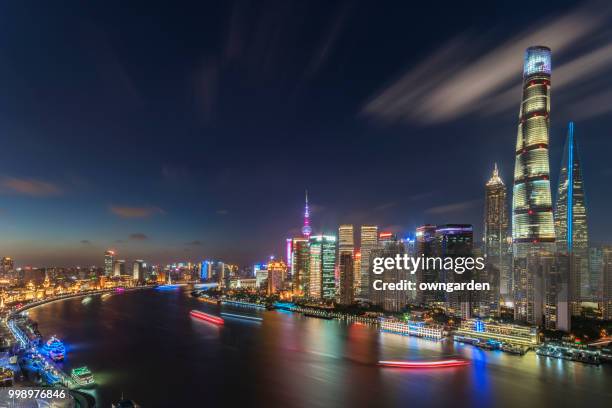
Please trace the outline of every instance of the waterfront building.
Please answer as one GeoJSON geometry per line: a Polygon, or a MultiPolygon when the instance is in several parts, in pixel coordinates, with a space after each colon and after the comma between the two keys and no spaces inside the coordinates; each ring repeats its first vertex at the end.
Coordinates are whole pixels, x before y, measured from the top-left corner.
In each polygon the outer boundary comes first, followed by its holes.
{"type": "Polygon", "coordinates": [[[495,164],[492,176],[485,185],[484,233],[483,239],[484,243],[484,255],[486,263],[486,279],[491,285],[491,295],[488,300],[490,312],[497,315],[500,301],[500,296],[504,299],[510,299],[512,286],[511,261],[509,250],[509,218],[506,188],[499,174],[497,164],[495,164]]]}
{"type": "Polygon", "coordinates": [[[314,299],[333,300],[336,295],[335,270],[336,258],[336,247],[337,241],[335,236],[331,235],[318,235],[310,237],[309,283],[307,296],[314,299]]]}
{"type": "Polygon", "coordinates": [[[574,131],[574,123],[569,122],[560,173],[554,217],[557,249],[557,253],[567,255],[563,259],[568,263],[566,267],[568,274],[567,279],[569,292],[570,310],[572,315],[577,316],[581,313],[581,301],[589,298],[588,253],[588,237],[587,216],[582,169],[574,131]]]}
{"type": "Polygon", "coordinates": [[[291,272],[294,294],[301,295],[304,293],[304,288],[308,285],[309,257],[310,259],[309,242],[307,238],[297,237],[292,240],[292,255],[291,272]]]}
{"type": "Polygon", "coordinates": [[[144,272],[145,270],[145,265],[143,260],[135,260],[133,263],[133,279],[135,283],[143,283],[145,280],[144,272]]]}
{"type": "Polygon", "coordinates": [[[512,324],[501,323],[493,321],[485,321],[478,319],[463,320],[455,335],[456,340],[472,342],[470,340],[482,342],[495,342],[512,346],[519,346],[529,348],[537,346],[538,340],[537,327],[533,326],[523,326],[512,324]]]}
{"type": "Polygon", "coordinates": [[[263,264],[258,264],[261,266],[255,271],[256,275],[256,288],[259,290],[267,289],[267,284],[268,274],[267,265],[263,264]]]}
{"type": "Polygon", "coordinates": [[[281,291],[284,289],[284,283],[286,279],[287,272],[287,268],[286,264],[282,261],[270,261],[267,266],[267,294],[271,295],[281,291]]]}
{"type": "Polygon", "coordinates": [[[257,289],[257,278],[248,278],[237,276],[235,276],[230,279],[230,289],[234,289],[253,290],[257,289]]]}
{"type": "Polygon", "coordinates": [[[114,261],[113,275],[114,277],[118,277],[122,275],[125,275],[125,260],[118,260],[114,261]]]}
{"type": "Polygon", "coordinates": [[[420,337],[435,340],[441,340],[445,335],[445,331],[443,326],[435,324],[431,324],[421,321],[403,321],[395,319],[384,319],[380,318],[380,330],[405,335],[420,337]]]}
{"type": "Polygon", "coordinates": [[[111,250],[107,250],[105,253],[104,258],[104,275],[108,277],[112,276],[113,274],[114,266],[114,262],[115,252],[111,250]]]}
{"type": "Polygon", "coordinates": [[[370,261],[370,252],[377,246],[378,240],[378,227],[371,225],[361,225],[360,244],[361,261],[360,280],[360,290],[358,294],[359,297],[365,298],[369,295],[370,287],[369,277],[370,261]]]}
{"type": "Polygon", "coordinates": [[[548,153],[550,120],[551,56],[550,48],[535,45],[526,50],[523,69],[522,101],[520,106],[516,148],[512,208],[513,274],[514,320],[535,324],[542,324],[542,306],[544,297],[540,263],[541,256],[547,257],[554,252],[555,235],[550,184],[549,157],[548,153]]]}

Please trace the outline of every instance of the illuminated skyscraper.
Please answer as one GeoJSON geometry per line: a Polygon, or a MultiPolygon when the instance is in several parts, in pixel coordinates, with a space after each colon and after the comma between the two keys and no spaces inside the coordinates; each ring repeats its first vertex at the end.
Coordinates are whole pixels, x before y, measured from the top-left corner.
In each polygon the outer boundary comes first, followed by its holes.
{"type": "Polygon", "coordinates": [[[604,246],[602,249],[603,254],[602,265],[602,290],[601,307],[604,320],[612,320],[612,246],[604,246]]]}
{"type": "Polygon", "coordinates": [[[135,260],[133,263],[133,279],[135,283],[144,282],[144,269],[145,265],[143,260],[135,260]]]}
{"type": "Polygon", "coordinates": [[[111,250],[107,250],[105,253],[104,258],[104,275],[108,277],[113,275],[114,261],[115,252],[111,250]]]}
{"type": "Polygon", "coordinates": [[[361,245],[360,249],[361,257],[361,273],[360,271],[361,279],[361,289],[359,295],[360,297],[364,298],[368,297],[370,288],[369,276],[370,262],[370,252],[378,245],[378,226],[361,225],[361,245]]]}
{"type": "MultiPolygon", "coordinates": [[[[408,302],[408,291],[404,290],[375,290],[372,285],[374,281],[378,280],[384,283],[395,283],[407,280],[409,279],[410,272],[405,269],[400,269],[396,267],[386,268],[383,274],[373,274],[373,266],[370,262],[369,270],[370,278],[369,296],[368,297],[372,304],[382,307],[384,310],[392,312],[399,312],[405,307],[408,302]]],[[[398,241],[393,234],[381,233],[379,237],[381,238],[376,247],[370,253],[370,260],[378,257],[385,258],[394,258],[398,255],[402,257],[406,252],[406,248],[403,242],[398,241]]]]}
{"type": "Polygon", "coordinates": [[[357,249],[354,254],[354,264],[353,268],[354,286],[354,294],[360,293],[359,292],[361,288],[361,252],[357,249]]]}
{"type": "Polygon", "coordinates": [[[315,299],[333,300],[336,294],[335,271],[336,249],[336,236],[317,235],[310,238],[309,283],[307,297],[315,299]]]}
{"type": "MultiPolygon", "coordinates": [[[[415,246],[416,250],[415,256],[426,256],[424,257],[434,256],[436,225],[427,224],[416,228],[416,242],[415,246]]],[[[432,269],[419,268],[416,272],[416,280],[418,285],[422,282],[431,283],[436,281],[436,272],[432,269]]],[[[426,303],[438,300],[436,294],[432,291],[417,291],[416,299],[417,303],[426,303]]]]}
{"type": "Polygon", "coordinates": [[[496,163],[493,174],[486,184],[485,189],[484,234],[484,253],[486,260],[486,267],[485,271],[486,277],[492,288],[490,302],[492,307],[496,309],[499,305],[499,296],[509,297],[511,290],[511,259],[508,252],[509,222],[506,188],[501,178],[496,163]]]}
{"type": "Polygon", "coordinates": [[[352,286],[354,281],[353,272],[354,262],[353,258],[354,250],[354,234],[353,225],[345,224],[339,226],[338,235],[339,239],[338,244],[338,263],[340,286],[339,284],[340,298],[341,303],[348,304],[352,303],[354,296],[354,290],[352,286]]]}
{"type": "Polygon", "coordinates": [[[117,260],[114,262],[113,269],[113,276],[117,277],[123,275],[125,275],[125,260],[117,260]]]}
{"type": "Polygon", "coordinates": [[[270,295],[274,294],[284,289],[284,285],[285,277],[287,273],[287,267],[285,263],[281,261],[270,261],[267,266],[267,284],[267,294],[270,295]]]}
{"type": "Polygon", "coordinates": [[[526,49],[523,75],[523,94],[519,117],[516,151],[513,196],[513,217],[512,232],[515,254],[521,256],[528,252],[534,243],[553,243],[555,239],[549,173],[549,162],[548,147],[549,143],[550,105],[551,52],[548,47],[537,46],[526,49]]]}
{"type": "Polygon", "coordinates": [[[293,290],[296,295],[304,294],[305,288],[308,284],[309,259],[310,255],[309,250],[309,242],[307,238],[297,237],[292,240],[292,253],[291,274],[293,285],[293,290]]]}
{"type": "Polygon", "coordinates": [[[571,121],[568,126],[568,130],[560,172],[555,212],[555,228],[558,253],[566,255],[568,276],[569,299],[572,315],[580,315],[580,300],[588,298],[589,283],[588,264],[588,234],[584,187],[582,171],[577,145],[574,134],[574,125],[571,121]]]}
{"type": "Polygon", "coordinates": [[[544,291],[542,272],[554,250],[555,237],[549,174],[549,157],[548,153],[550,120],[551,52],[549,48],[541,46],[536,46],[526,49],[523,71],[523,91],[519,119],[515,157],[515,165],[512,207],[513,277],[514,316],[516,320],[534,324],[542,324],[544,291]],[[544,260],[542,265],[538,259],[544,260]]]}

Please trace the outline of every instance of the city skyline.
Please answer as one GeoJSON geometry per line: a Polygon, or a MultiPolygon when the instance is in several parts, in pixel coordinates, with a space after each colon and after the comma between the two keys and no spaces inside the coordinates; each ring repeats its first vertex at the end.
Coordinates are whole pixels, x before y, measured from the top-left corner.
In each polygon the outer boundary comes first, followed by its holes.
{"type": "MultiPolygon", "coordinates": [[[[3,72],[9,83],[0,100],[7,119],[0,128],[9,141],[5,149],[5,165],[0,174],[0,251],[22,265],[100,265],[100,253],[112,247],[125,259],[145,259],[155,263],[215,257],[242,264],[255,262],[268,254],[284,254],[280,237],[300,236],[301,195],[308,188],[313,232],[330,234],[341,224],[378,225],[380,229],[409,234],[422,224],[470,223],[477,237],[482,236],[483,185],[496,161],[505,184],[510,187],[514,164],[508,153],[516,137],[516,104],[520,97],[521,56],[526,45],[543,44],[552,47],[555,58],[552,81],[555,86],[550,136],[551,184],[557,185],[567,122],[574,121],[580,130],[580,147],[589,205],[589,240],[606,243],[611,225],[605,214],[612,197],[604,187],[612,172],[605,157],[612,147],[607,131],[612,124],[606,106],[594,108],[591,99],[603,96],[610,86],[603,78],[610,69],[606,42],[595,35],[609,21],[609,8],[567,2],[551,11],[546,3],[538,4],[532,16],[524,16],[508,4],[481,9],[473,21],[475,33],[492,31],[491,15],[511,15],[508,25],[490,34],[488,41],[466,45],[460,37],[464,24],[444,16],[441,30],[425,41],[408,40],[425,28],[420,23],[410,28],[388,13],[378,14],[364,4],[327,8],[313,3],[302,10],[318,22],[305,31],[291,31],[279,24],[288,41],[269,53],[277,64],[257,62],[257,56],[266,55],[260,43],[273,34],[267,31],[259,42],[248,38],[250,27],[266,20],[239,3],[217,7],[210,13],[189,9],[199,19],[164,14],[163,9],[152,11],[152,20],[137,32],[128,23],[138,18],[136,12],[122,9],[117,17],[106,16],[93,6],[82,5],[71,11],[57,6],[47,11],[63,24],[60,28],[46,21],[15,41],[19,23],[33,25],[20,5],[3,5],[15,21],[6,24],[10,33],[0,47],[12,59],[3,72]],[[478,91],[493,111],[472,112],[467,106],[477,96],[457,91],[440,107],[430,105],[451,90],[450,85],[478,74],[483,88],[478,91]],[[415,119],[397,96],[420,83],[434,90],[415,119]],[[354,50],[349,35],[369,19],[379,30],[369,38],[358,36],[360,51],[354,50]],[[228,34],[200,23],[203,13],[233,23],[228,34]],[[130,55],[126,47],[142,43],[142,35],[151,35],[151,42],[162,46],[130,55]],[[293,63],[281,57],[294,41],[302,45],[293,63]],[[582,79],[598,89],[583,101],[582,79]],[[50,49],[36,61],[22,49],[50,49]],[[465,68],[455,67],[448,55],[466,58],[465,68]],[[168,25],[169,36],[157,34],[154,22],[168,25]],[[382,168],[399,175],[399,179],[380,177],[382,168]],[[428,67],[436,84],[418,74],[428,67]],[[150,63],[151,57],[167,57],[158,67],[150,63]],[[429,177],[413,176],[426,165],[429,177]],[[277,68],[286,72],[285,82],[275,76],[277,68]],[[70,76],[61,68],[60,60],[71,66],[70,76]],[[377,63],[363,64],[363,56],[370,55],[377,63]],[[224,51],[201,53],[201,48],[208,47],[224,51]],[[438,75],[447,70],[449,80],[440,81],[438,75]],[[64,38],[82,38],[82,42],[65,42],[64,38]],[[275,165],[268,164],[265,157],[276,157],[275,165]],[[389,44],[388,50],[378,50],[379,43],[389,44]],[[213,95],[201,89],[217,88],[213,95]],[[487,75],[499,70],[496,79],[487,75]]],[[[295,12],[285,10],[271,22],[296,21],[295,12]]],[[[458,7],[457,15],[473,15],[471,8],[458,7]]]]}

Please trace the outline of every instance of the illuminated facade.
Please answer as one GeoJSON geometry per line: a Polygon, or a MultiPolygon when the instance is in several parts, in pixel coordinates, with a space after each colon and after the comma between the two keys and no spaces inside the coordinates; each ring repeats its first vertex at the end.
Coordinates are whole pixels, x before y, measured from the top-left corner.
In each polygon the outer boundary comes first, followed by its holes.
{"type": "Polygon", "coordinates": [[[310,219],[308,201],[308,195],[306,190],[305,195],[305,204],[304,219],[304,223],[302,229],[302,233],[304,237],[304,238],[309,239],[312,232],[312,229],[310,225],[310,219]]]}
{"type": "MultiPolygon", "coordinates": [[[[486,267],[485,271],[487,280],[491,284],[492,292],[489,301],[489,308],[497,309],[499,305],[499,295],[508,298],[511,293],[511,259],[509,255],[509,221],[506,188],[501,178],[496,163],[492,176],[485,186],[484,236],[484,254],[486,261],[486,267]]],[[[490,310],[495,313],[498,310],[490,310]]]]}
{"type": "Polygon", "coordinates": [[[542,324],[544,299],[544,282],[547,277],[541,274],[544,269],[548,270],[549,260],[555,249],[555,235],[550,184],[548,148],[549,144],[551,69],[551,50],[540,45],[526,49],[523,72],[523,92],[520,110],[515,155],[515,165],[512,207],[513,275],[514,320],[538,325],[542,324]]]}
{"type": "MultiPolygon", "coordinates": [[[[416,251],[415,256],[434,256],[435,243],[436,225],[426,224],[416,228],[416,240],[415,247],[416,251]]],[[[416,276],[417,284],[423,283],[431,283],[436,281],[436,272],[432,269],[420,268],[415,272],[416,276]]],[[[416,296],[417,303],[426,303],[436,301],[437,294],[432,291],[417,291],[416,296]]]]}
{"type": "Polygon", "coordinates": [[[353,225],[347,224],[339,225],[338,236],[338,252],[339,286],[339,299],[341,304],[351,304],[354,299],[354,257],[354,232],[353,225]]]}
{"type": "Polygon", "coordinates": [[[360,234],[361,241],[360,254],[361,252],[360,290],[358,296],[364,298],[369,295],[370,284],[369,279],[370,257],[371,251],[378,245],[378,226],[361,225],[361,236],[360,234]]]}
{"type": "Polygon", "coordinates": [[[527,49],[525,57],[523,75],[523,94],[520,110],[516,149],[513,196],[513,215],[512,232],[515,254],[520,256],[526,253],[534,243],[551,243],[555,241],[551,194],[549,175],[549,157],[548,153],[550,120],[551,52],[547,47],[536,46],[527,49]]]}
{"type": "Polygon", "coordinates": [[[406,335],[426,338],[436,340],[441,340],[445,335],[444,329],[442,325],[429,324],[419,321],[409,321],[405,322],[393,319],[381,319],[380,328],[383,331],[406,335]]]}
{"type": "MultiPolygon", "coordinates": [[[[392,268],[385,268],[384,273],[378,275],[373,273],[373,266],[370,261],[369,272],[369,277],[370,285],[368,298],[372,304],[382,307],[385,311],[394,312],[398,312],[402,310],[408,302],[408,291],[404,290],[375,290],[373,286],[373,281],[380,281],[383,283],[395,283],[409,280],[410,276],[410,272],[405,269],[400,269],[395,266],[392,268]]],[[[406,254],[406,249],[403,242],[396,240],[385,239],[385,241],[378,243],[377,247],[370,252],[370,260],[378,257],[385,258],[394,258],[398,255],[402,257],[406,254]]]]}
{"type": "Polygon", "coordinates": [[[560,173],[555,210],[555,225],[557,248],[557,253],[566,255],[567,264],[570,308],[572,315],[580,315],[580,300],[588,298],[589,282],[588,270],[589,266],[588,259],[588,237],[587,218],[582,170],[574,133],[574,125],[572,121],[569,124],[560,173]]]}
{"type": "Polygon", "coordinates": [[[270,261],[267,266],[267,294],[269,295],[274,294],[284,289],[284,285],[285,279],[287,272],[287,267],[285,263],[281,261],[270,261]]]}
{"type": "Polygon", "coordinates": [[[530,348],[535,347],[538,343],[537,329],[534,327],[530,327],[494,322],[488,322],[476,319],[470,319],[462,322],[455,335],[455,340],[472,340],[484,342],[490,341],[515,346],[520,346],[530,348]]]}
{"type": "Polygon", "coordinates": [[[309,241],[305,238],[298,237],[293,239],[292,243],[291,270],[291,274],[293,285],[294,294],[303,294],[305,288],[308,284],[309,260],[310,255],[309,250],[309,241]]]}
{"type": "Polygon", "coordinates": [[[336,293],[335,273],[336,249],[336,236],[317,235],[310,237],[310,252],[308,292],[305,296],[315,299],[334,300],[336,293]]]}
{"type": "Polygon", "coordinates": [[[115,252],[111,250],[107,250],[105,253],[104,258],[104,275],[108,277],[113,276],[114,260],[115,252]]]}
{"type": "Polygon", "coordinates": [[[145,278],[144,274],[145,270],[145,265],[143,260],[135,260],[133,263],[133,279],[135,283],[142,282],[140,283],[144,282],[145,278]]]}

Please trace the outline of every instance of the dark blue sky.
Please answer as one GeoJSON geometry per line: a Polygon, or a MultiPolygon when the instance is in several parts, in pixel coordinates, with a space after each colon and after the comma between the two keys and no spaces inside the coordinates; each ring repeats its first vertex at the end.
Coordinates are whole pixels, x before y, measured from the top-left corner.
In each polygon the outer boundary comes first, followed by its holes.
{"type": "Polygon", "coordinates": [[[422,223],[466,222],[481,232],[483,186],[497,160],[507,186],[511,186],[521,77],[522,49],[537,42],[553,48],[551,159],[552,179],[556,181],[567,120],[575,120],[586,180],[591,234],[593,241],[611,241],[612,221],[606,211],[611,206],[612,44],[610,8],[603,3],[559,1],[522,4],[515,2],[422,2],[417,6],[404,2],[313,2],[281,0],[157,4],[153,2],[4,2],[0,7],[0,133],[2,140],[0,180],[0,255],[14,256],[19,265],[101,264],[102,251],[112,246],[126,259],[143,258],[154,263],[217,257],[246,264],[281,252],[284,239],[300,228],[304,189],[309,188],[314,231],[334,232],[339,223],[374,223],[403,234],[422,223]]]}

